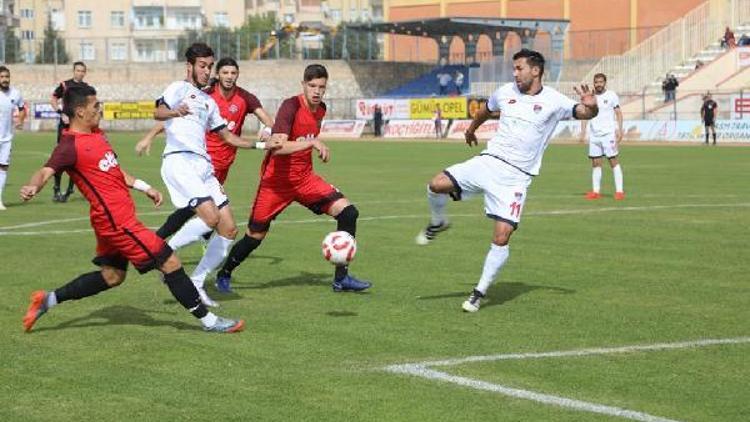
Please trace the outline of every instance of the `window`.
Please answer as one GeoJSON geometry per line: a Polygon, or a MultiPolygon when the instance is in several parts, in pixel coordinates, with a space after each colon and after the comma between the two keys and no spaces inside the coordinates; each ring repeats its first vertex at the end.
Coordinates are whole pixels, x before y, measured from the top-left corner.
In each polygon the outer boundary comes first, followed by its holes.
{"type": "Polygon", "coordinates": [[[21,39],[26,40],[33,40],[34,38],[34,31],[30,30],[22,30],[21,33],[21,39]]]}
{"type": "Polygon", "coordinates": [[[111,14],[111,27],[114,28],[124,28],[125,24],[125,15],[123,11],[112,11],[111,14]]]}
{"type": "Polygon", "coordinates": [[[20,12],[20,17],[22,18],[26,18],[30,19],[34,18],[34,9],[21,9],[20,12]]]}
{"type": "Polygon", "coordinates": [[[52,9],[50,16],[52,23],[53,29],[57,31],[61,31],[65,30],[65,17],[63,11],[58,9],[52,9]]]}
{"type": "Polygon", "coordinates": [[[180,11],[182,12],[177,12],[172,15],[170,14],[168,18],[168,29],[192,29],[197,30],[201,29],[202,21],[200,14],[195,12],[180,11]]]}
{"type": "Polygon", "coordinates": [[[214,15],[214,22],[215,26],[220,27],[229,27],[229,21],[228,14],[225,12],[216,12],[214,15]]]}
{"type": "Polygon", "coordinates": [[[339,9],[331,9],[331,19],[335,22],[337,23],[341,21],[341,10],[339,9]]]}
{"type": "Polygon", "coordinates": [[[163,23],[163,8],[159,7],[141,7],[135,8],[134,15],[134,23],[136,29],[157,29],[162,27],[163,23]]]}
{"type": "Polygon", "coordinates": [[[359,12],[358,14],[358,9],[354,8],[351,8],[350,10],[349,21],[354,21],[358,20],[359,12]]]}
{"type": "Polygon", "coordinates": [[[294,14],[290,13],[286,13],[288,14],[284,14],[284,23],[290,24],[295,22],[295,18],[294,14]]]}
{"type": "Polygon", "coordinates": [[[80,60],[95,60],[95,52],[93,43],[89,42],[80,42],[80,60]]]}
{"type": "Polygon", "coordinates": [[[78,11],[78,27],[81,28],[90,28],[92,24],[92,11],[83,10],[82,11],[78,11]]]}
{"type": "Polygon", "coordinates": [[[113,42],[110,46],[110,59],[114,61],[123,61],[127,59],[127,43],[123,42],[113,42]]]}

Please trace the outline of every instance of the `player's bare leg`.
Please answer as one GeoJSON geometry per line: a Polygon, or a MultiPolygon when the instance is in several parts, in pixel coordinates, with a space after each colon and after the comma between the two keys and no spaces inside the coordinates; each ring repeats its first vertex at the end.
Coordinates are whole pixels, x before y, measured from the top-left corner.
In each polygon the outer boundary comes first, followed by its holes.
{"type": "Polygon", "coordinates": [[[9,166],[7,165],[0,165],[0,211],[2,211],[6,210],[6,208],[3,203],[2,198],[2,194],[6,183],[7,173],[9,166]]]}
{"type": "Polygon", "coordinates": [[[592,200],[601,199],[600,189],[601,191],[602,169],[602,161],[601,157],[595,157],[591,158],[592,164],[592,190],[586,194],[586,199],[592,200]]]}
{"type": "MultiPolygon", "coordinates": [[[[356,237],[356,224],[359,213],[356,207],[345,198],[340,198],[332,203],[326,213],[337,220],[337,231],[344,231],[352,235],[352,237],[356,237]]],[[[340,265],[336,267],[332,287],[335,292],[352,291],[362,291],[367,289],[372,286],[370,282],[360,280],[348,274],[348,265],[340,265]]]]}
{"type": "Polygon", "coordinates": [[[485,297],[489,288],[494,281],[498,273],[509,257],[509,248],[508,244],[511,236],[515,229],[512,225],[504,221],[496,220],[494,226],[493,241],[485,259],[482,274],[478,283],[468,298],[462,305],[462,309],[467,312],[475,312],[479,310],[481,299],[485,297]]]}
{"type": "Polygon", "coordinates": [[[445,213],[445,207],[450,197],[458,195],[458,190],[451,178],[444,172],[442,172],[433,177],[428,186],[427,191],[427,196],[431,214],[430,222],[425,229],[421,230],[416,238],[417,245],[428,245],[437,235],[437,234],[450,228],[450,224],[445,213]]]}

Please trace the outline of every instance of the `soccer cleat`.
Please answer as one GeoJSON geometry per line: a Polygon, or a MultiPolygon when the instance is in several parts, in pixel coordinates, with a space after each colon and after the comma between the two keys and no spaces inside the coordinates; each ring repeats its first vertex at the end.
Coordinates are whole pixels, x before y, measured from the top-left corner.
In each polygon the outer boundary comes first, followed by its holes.
{"type": "Polygon", "coordinates": [[[480,305],[481,299],[485,296],[482,293],[475,289],[474,289],[467,300],[462,304],[462,309],[467,312],[472,312],[470,313],[476,312],[480,309],[480,305]]]}
{"type": "Polygon", "coordinates": [[[53,198],[52,201],[55,202],[62,202],[61,197],[59,190],[55,190],[53,194],[53,198]]]}
{"type": "Polygon", "coordinates": [[[30,299],[30,303],[26,313],[23,319],[23,325],[26,332],[30,331],[35,323],[41,316],[47,312],[48,308],[46,303],[47,297],[47,292],[42,290],[32,292],[30,299]]]}
{"type": "Polygon", "coordinates": [[[451,223],[443,222],[441,224],[435,225],[430,224],[424,229],[420,231],[415,240],[417,244],[422,246],[427,245],[434,240],[438,233],[448,230],[451,227],[450,224],[451,223]]]}
{"type": "Polygon", "coordinates": [[[601,194],[599,192],[589,191],[591,192],[587,192],[585,196],[585,199],[590,200],[596,200],[601,198],[601,194]]]}
{"type": "Polygon", "coordinates": [[[7,209],[1,201],[0,203],[0,211],[2,211],[7,210],[7,209]]]}
{"type": "Polygon", "coordinates": [[[614,195],[614,199],[617,200],[623,200],[625,199],[625,195],[624,192],[616,192],[614,195]]]}
{"type": "Polygon", "coordinates": [[[210,298],[207,294],[204,288],[200,287],[195,287],[198,292],[201,301],[205,306],[210,307],[220,307],[219,303],[210,298]]]}
{"type": "Polygon", "coordinates": [[[225,333],[233,333],[243,331],[245,324],[244,320],[234,320],[226,318],[221,317],[217,317],[216,323],[210,327],[204,327],[204,330],[208,332],[225,333]]]}
{"type": "Polygon", "coordinates": [[[361,291],[365,290],[371,287],[371,282],[361,281],[347,274],[344,278],[338,281],[334,281],[332,285],[334,292],[343,292],[350,291],[354,292],[361,291]]]}
{"type": "Polygon", "coordinates": [[[226,275],[218,274],[217,276],[215,285],[218,291],[222,293],[232,293],[231,284],[231,275],[226,275]]]}

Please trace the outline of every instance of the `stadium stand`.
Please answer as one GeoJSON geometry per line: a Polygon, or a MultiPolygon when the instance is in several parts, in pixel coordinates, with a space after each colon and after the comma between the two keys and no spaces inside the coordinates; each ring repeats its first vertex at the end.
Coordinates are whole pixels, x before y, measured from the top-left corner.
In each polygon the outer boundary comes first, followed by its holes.
{"type": "Polygon", "coordinates": [[[448,65],[444,66],[436,67],[431,71],[396,88],[386,92],[383,95],[391,97],[428,96],[439,95],[439,90],[438,75],[445,73],[451,74],[452,79],[448,85],[447,89],[448,95],[454,95],[457,90],[453,76],[459,71],[463,73],[465,77],[462,89],[466,93],[470,88],[469,66],[453,65],[448,65]]]}

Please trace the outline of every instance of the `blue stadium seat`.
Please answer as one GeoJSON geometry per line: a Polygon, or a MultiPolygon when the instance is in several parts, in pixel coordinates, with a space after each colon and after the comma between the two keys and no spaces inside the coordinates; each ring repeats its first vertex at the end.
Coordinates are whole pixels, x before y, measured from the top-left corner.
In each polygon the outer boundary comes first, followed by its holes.
{"type": "Polygon", "coordinates": [[[438,74],[444,73],[448,73],[453,77],[447,88],[447,95],[456,95],[457,89],[455,83],[455,75],[458,70],[464,74],[464,80],[462,88],[462,94],[466,94],[469,90],[470,81],[469,80],[469,67],[462,65],[448,65],[434,68],[432,71],[418,78],[412,80],[381,95],[388,97],[394,97],[435,96],[439,95],[440,89],[438,79],[438,74]]]}

